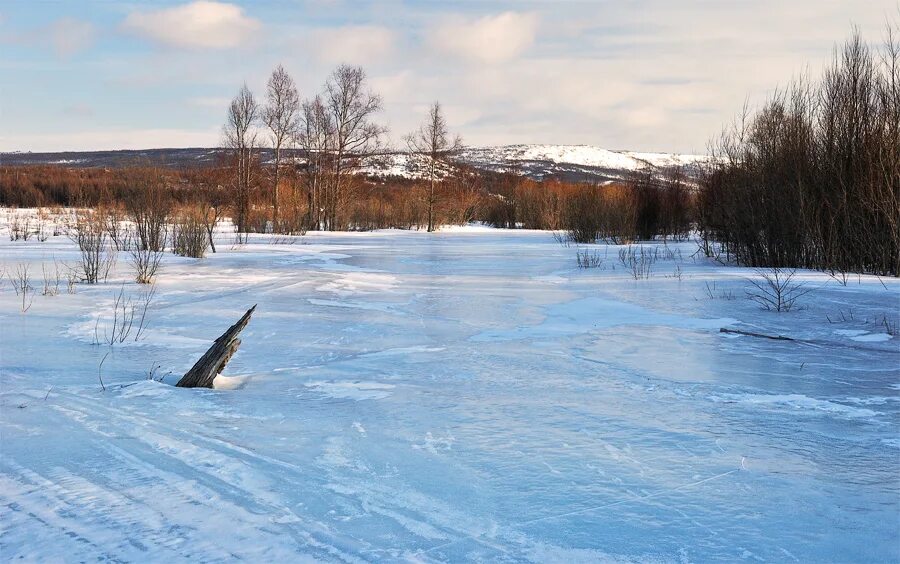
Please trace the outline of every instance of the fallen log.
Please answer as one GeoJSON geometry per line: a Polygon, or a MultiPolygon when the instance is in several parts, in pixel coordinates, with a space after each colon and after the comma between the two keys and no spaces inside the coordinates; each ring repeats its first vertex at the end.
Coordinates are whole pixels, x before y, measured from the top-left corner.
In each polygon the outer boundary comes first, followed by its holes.
{"type": "Polygon", "coordinates": [[[254,304],[241,318],[216,340],[210,348],[178,382],[176,387],[195,388],[199,387],[206,388],[212,388],[215,377],[222,372],[228,362],[242,342],[237,338],[248,323],[256,307],[254,304]]]}
{"type": "Polygon", "coordinates": [[[797,339],[780,335],[770,335],[734,329],[722,328],[720,330],[721,333],[735,334],[769,339],[773,340],[792,341],[796,341],[797,339]]]}

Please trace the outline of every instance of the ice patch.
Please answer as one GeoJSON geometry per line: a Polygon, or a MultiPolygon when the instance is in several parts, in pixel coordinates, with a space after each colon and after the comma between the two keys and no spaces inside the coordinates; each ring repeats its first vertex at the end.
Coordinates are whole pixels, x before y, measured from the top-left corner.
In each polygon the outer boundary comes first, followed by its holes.
{"type": "Polygon", "coordinates": [[[444,350],[444,347],[412,346],[410,347],[401,347],[388,349],[360,355],[360,358],[377,358],[390,356],[403,355],[414,353],[418,353],[439,352],[444,350]]]}
{"type": "Polygon", "coordinates": [[[851,337],[851,340],[861,342],[882,342],[891,340],[891,335],[884,333],[874,333],[870,334],[862,335],[854,337],[851,337]]]}
{"type": "Polygon", "coordinates": [[[362,293],[372,293],[391,292],[396,285],[397,278],[391,275],[368,272],[354,272],[343,273],[334,279],[316,288],[318,291],[334,293],[340,296],[347,296],[362,293]]]}
{"type": "Polygon", "coordinates": [[[834,333],[838,335],[853,337],[867,334],[869,332],[865,330],[847,329],[842,329],[840,330],[835,330],[834,333]]]}
{"type": "Polygon", "coordinates": [[[305,386],[332,398],[340,399],[369,400],[383,399],[390,396],[394,385],[375,382],[367,382],[361,381],[349,382],[318,381],[306,383],[305,386]]]}
{"type": "Polygon", "coordinates": [[[355,302],[331,300],[326,300],[313,298],[309,298],[307,301],[313,305],[354,309],[358,309],[372,311],[379,311],[387,313],[393,312],[391,304],[389,304],[370,302],[355,302]]]}
{"type": "Polygon", "coordinates": [[[427,432],[423,444],[412,444],[413,448],[419,450],[425,450],[433,454],[438,454],[439,451],[443,452],[450,451],[455,440],[451,432],[444,437],[435,437],[431,432],[427,432]]]}
{"type": "Polygon", "coordinates": [[[883,342],[892,339],[891,335],[884,333],[871,333],[867,330],[855,329],[843,329],[834,331],[835,334],[847,337],[854,341],[861,342],[883,342]]]}
{"type": "Polygon", "coordinates": [[[691,330],[715,330],[739,322],[731,318],[704,319],[669,313],[663,313],[625,302],[592,297],[554,305],[544,308],[546,317],[543,322],[535,326],[519,327],[513,329],[486,331],[472,337],[472,341],[504,341],[531,338],[538,339],[568,336],[621,326],[663,326],[691,330]]]}
{"type": "Polygon", "coordinates": [[[805,410],[817,412],[831,413],[852,418],[861,418],[872,417],[882,414],[873,410],[845,405],[826,400],[815,399],[801,394],[770,395],[766,394],[729,394],[721,396],[710,396],[711,401],[726,403],[734,403],[778,407],[785,407],[798,410],[805,410]]]}

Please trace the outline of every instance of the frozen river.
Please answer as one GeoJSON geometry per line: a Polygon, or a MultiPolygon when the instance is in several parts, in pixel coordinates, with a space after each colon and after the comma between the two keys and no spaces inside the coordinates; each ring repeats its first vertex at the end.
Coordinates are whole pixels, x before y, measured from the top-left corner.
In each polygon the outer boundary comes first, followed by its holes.
{"type": "Polygon", "coordinates": [[[112,346],[91,343],[109,322],[112,298],[122,289],[137,295],[124,253],[111,282],[55,296],[40,296],[41,264],[75,260],[75,247],[65,238],[0,244],[0,261],[7,272],[29,262],[38,292],[25,314],[7,279],[0,290],[0,555],[1,559],[219,562],[239,557],[252,561],[672,561],[879,562],[900,560],[900,344],[885,331],[898,326],[899,280],[851,279],[845,288],[820,272],[801,276],[813,289],[789,314],[764,311],[744,296],[752,270],[720,266],[694,254],[695,243],[660,245],[648,279],[635,280],[618,258],[619,247],[594,246],[601,267],[577,269],[574,247],[562,247],[547,233],[466,228],[435,234],[390,231],[361,234],[312,234],[285,245],[262,237],[199,261],[166,256],[145,338],[112,346]],[[259,306],[221,383],[230,390],[183,390],[172,385],[220,333],[254,303],[259,306]],[[719,333],[723,327],[800,339],[781,341],[719,333]],[[154,364],[159,374],[173,373],[161,384],[146,379],[154,364]]]}

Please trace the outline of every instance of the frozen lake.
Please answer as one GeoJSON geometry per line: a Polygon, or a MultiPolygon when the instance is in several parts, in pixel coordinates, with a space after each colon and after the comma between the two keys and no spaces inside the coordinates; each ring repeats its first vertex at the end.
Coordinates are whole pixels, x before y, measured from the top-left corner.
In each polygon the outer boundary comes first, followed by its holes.
{"type": "Polygon", "coordinates": [[[600,268],[577,269],[574,247],[562,247],[547,233],[466,228],[434,234],[392,231],[354,234],[309,234],[293,244],[274,244],[265,236],[198,261],[166,255],[145,339],[113,346],[92,344],[96,328],[107,325],[113,297],[120,291],[137,294],[124,253],[111,282],[55,296],[40,296],[41,264],[74,260],[76,248],[65,238],[0,244],[3,269],[29,262],[38,292],[26,314],[7,279],[0,290],[0,551],[3,559],[222,562],[237,557],[253,561],[606,561],[697,562],[721,560],[828,562],[898,561],[900,552],[900,344],[881,321],[897,328],[900,281],[853,277],[845,288],[820,272],[801,275],[814,290],[791,313],[764,312],[744,295],[752,270],[718,265],[695,254],[695,243],[660,245],[649,279],[635,280],[618,259],[619,246],[591,245],[602,261],[600,268]],[[259,305],[222,382],[232,390],[183,390],[170,385],[252,304],[259,305]],[[721,334],[723,327],[801,339],[785,341],[721,334]],[[146,380],[153,365],[169,376],[164,384],[146,380]],[[97,367],[108,352],[101,374],[108,390],[100,391],[97,367]]]}

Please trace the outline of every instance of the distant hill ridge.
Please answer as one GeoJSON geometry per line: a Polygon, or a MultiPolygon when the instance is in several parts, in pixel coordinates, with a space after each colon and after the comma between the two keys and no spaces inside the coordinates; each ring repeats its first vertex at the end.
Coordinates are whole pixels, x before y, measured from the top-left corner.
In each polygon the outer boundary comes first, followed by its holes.
{"type": "MultiPolygon", "coordinates": [[[[608,181],[621,179],[629,173],[649,166],[658,168],[683,167],[689,176],[694,176],[709,157],[702,155],[692,155],[611,150],[585,145],[557,145],[520,144],[488,147],[466,147],[455,156],[458,161],[480,169],[498,172],[512,172],[536,179],[555,178],[570,181],[608,181]]],[[[0,153],[0,166],[51,164],[73,167],[104,167],[115,168],[137,163],[149,163],[154,165],[181,168],[214,165],[224,150],[216,148],[162,148],[158,149],[69,152],[14,152],[0,153]]],[[[421,157],[403,152],[393,152],[366,159],[360,173],[374,176],[415,178],[421,176],[422,166],[421,157]]],[[[261,153],[267,161],[271,156],[271,151],[262,148],[261,153]]]]}

